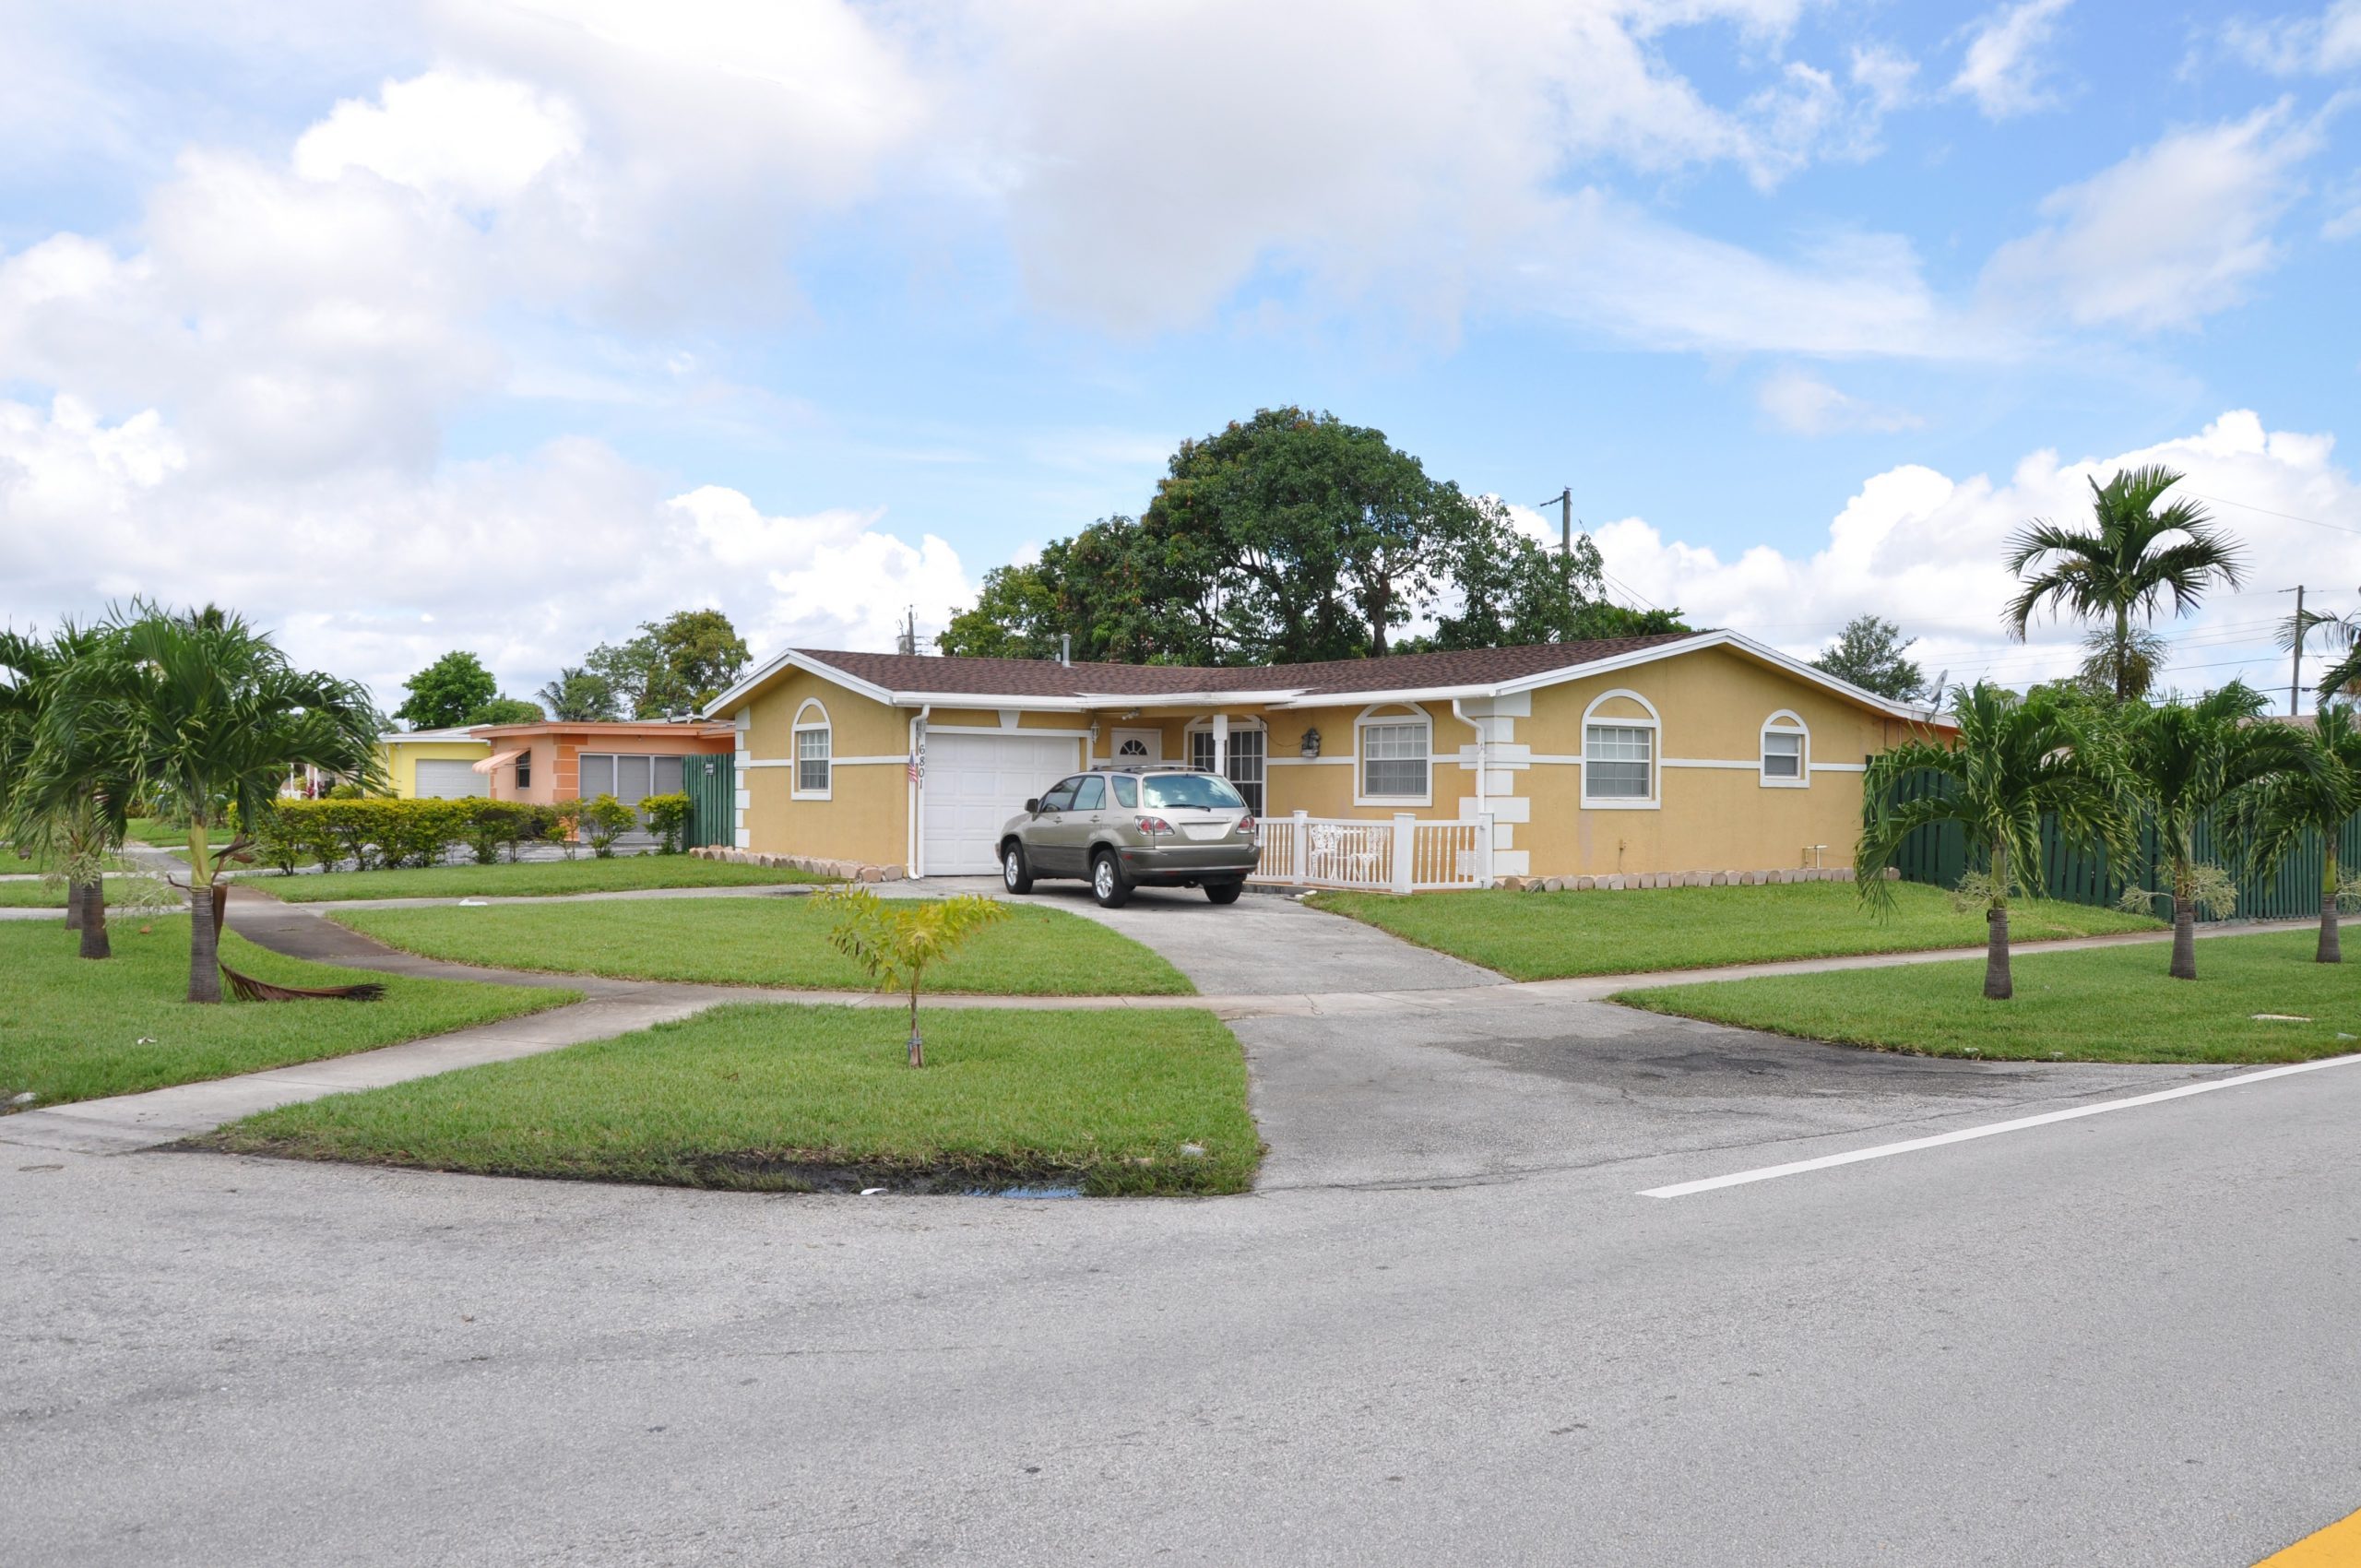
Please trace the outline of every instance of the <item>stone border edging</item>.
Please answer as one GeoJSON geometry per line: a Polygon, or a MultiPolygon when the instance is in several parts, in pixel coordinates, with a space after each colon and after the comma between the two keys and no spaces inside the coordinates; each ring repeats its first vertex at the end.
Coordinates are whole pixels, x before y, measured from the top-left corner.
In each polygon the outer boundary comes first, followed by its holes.
{"type": "Polygon", "coordinates": [[[709,861],[764,868],[801,871],[813,874],[836,877],[848,882],[877,884],[908,880],[907,869],[899,865],[876,865],[864,862],[804,856],[762,853],[718,846],[699,846],[687,850],[688,855],[709,861]]]}

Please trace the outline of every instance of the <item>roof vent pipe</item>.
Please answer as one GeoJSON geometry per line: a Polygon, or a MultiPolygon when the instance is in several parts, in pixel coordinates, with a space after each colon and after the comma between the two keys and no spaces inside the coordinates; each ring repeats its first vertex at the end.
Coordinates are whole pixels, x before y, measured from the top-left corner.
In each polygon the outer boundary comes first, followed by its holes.
{"type": "Polygon", "coordinates": [[[1061,666],[1071,666],[1071,634],[1062,634],[1061,642],[1061,666]]]}

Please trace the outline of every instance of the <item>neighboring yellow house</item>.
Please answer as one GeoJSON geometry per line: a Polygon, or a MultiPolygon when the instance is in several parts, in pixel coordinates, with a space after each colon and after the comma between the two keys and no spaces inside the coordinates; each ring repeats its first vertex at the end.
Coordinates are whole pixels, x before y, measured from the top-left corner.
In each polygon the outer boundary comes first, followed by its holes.
{"type": "Polygon", "coordinates": [[[1264,875],[1409,887],[1476,885],[1493,878],[1845,867],[1860,824],[1860,778],[1868,759],[1930,716],[1857,689],[1736,633],[1717,631],[1264,668],[1134,666],[790,650],[769,661],[706,710],[737,729],[737,846],[745,850],[853,861],[934,875],[992,873],[1003,823],[1062,778],[1089,766],[1187,764],[1225,774],[1265,823],[1264,875]]]}
{"type": "Polygon", "coordinates": [[[394,795],[398,798],[461,798],[489,794],[489,775],[474,771],[474,766],[491,755],[490,742],[464,728],[381,734],[378,751],[394,795]]]}

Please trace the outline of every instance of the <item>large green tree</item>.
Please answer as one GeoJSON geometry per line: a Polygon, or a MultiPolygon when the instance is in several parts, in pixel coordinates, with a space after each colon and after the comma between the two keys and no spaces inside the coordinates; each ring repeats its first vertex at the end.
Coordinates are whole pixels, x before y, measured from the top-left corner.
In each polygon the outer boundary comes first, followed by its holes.
{"type": "Polygon", "coordinates": [[[1549,549],[1515,529],[1502,507],[1487,501],[1483,523],[1464,540],[1449,565],[1455,604],[1438,610],[1432,636],[1402,643],[1401,649],[1459,649],[1574,641],[1688,630],[1678,611],[1629,609],[1608,598],[1603,564],[1596,544],[1586,534],[1573,539],[1571,551],[1549,549]]]}
{"type": "Polygon", "coordinates": [[[528,724],[541,722],[548,715],[537,702],[499,695],[469,713],[462,722],[469,726],[528,724]]]}
{"type": "Polygon", "coordinates": [[[677,612],[661,622],[643,623],[637,636],[620,645],[602,644],[587,657],[584,669],[613,692],[616,703],[635,719],[658,719],[698,710],[736,682],[752,655],[723,612],[706,609],[677,612]]]}
{"type": "Polygon", "coordinates": [[[1928,695],[1921,666],[1905,656],[1916,639],[1904,637],[1898,624],[1873,614],[1863,614],[1849,621],[1833,642],[1810,662],[1816,668],[1851,684],[1899,702],[1916,701],[1928,695]]]}
{"type": "Polygon", "coordinates": [[[1595,547],[1585,538],[1571,556],[1548,551],[1518,531],[1501,504],[1429,476],[1416,458],[1390,445],[1382,433],[1285,407],[1181,445],[1140,517],[1109,517],[1045,548],[1036,560],[989,572],[977,603],[955,616],[936,645],[944,654],[1045,659],[1070,644],[1074,658],[1141,663],[1247,664],[1359,658],[1411,647],[1470,647],[1682,629],[1677,612],[1629,612],[1607,601],[1595,547]],[[1406,628],[1431,615],[1434,633],[1406,642],[1406,628]]]}
{"type": "Polygon", "coordinates": [[[1854,855],[1858,892],[1871,906],[1890,908],[1893,895],[1883,875],[1914,833],[1946,824],[1958,824],[1985,867],[1963,892],[1983,903],[1987,923],[1987,960],[1983,993],[1987,1000],[2008,1000],[2013,993],[2008,913],[2013,897],[2041,896],[2044,817],[2054,817],[2066,841],[2121,848],[2129,839],[2126,818],[2111,771],[2097,763],[2090,707],[2042,690],[2022,696],[1987,682],[1954,693],[1955,736],[1927,732],[1872,758],[1863,781],[1863,828],[1854,855]]]}
{"type": "Polygon", "coordinates": [[[453,649],[405,683],[407,696],[393,716],[417,730],[445,729],[478,721],[470,717],[498,697],[497,682],[474,653],[453,649]]]}
{"type": "Polygon", "coordinates": [[[2112,692],[2118,703],[2146,693],[2161,662],[2162,644],[2146,626],[2168,600],[2177,615],[2193,611],[2214,584],[2237,587],[2242,579],[2239,550],[2213,522],[2202,506],[2188,497],[2165,498],[2182,475],[2153,466],[2118,472],[2104,485],[2092,479],[2093,516],[2089,525],[2075,526],[2037,519],[2022,528],[2011,540],[2009,567],[2023,583],[2004,613],[2010,636],[2024,641],[2032,618],[2044,609],[2070,615],[2092,625],[2086,679],[2112,692]]]}
{"type": "Polygon", "coordinates": [[[101,625],[91,647],[65,670],[53,695],[54,724],[95,738],[138,795],[153,798],[187,821],[192,918],[189,1001],[219,1002],[220,980],[211,893],[221,865],[247,852],[246,830],[267,809],[291,771],[309,766],[380,789],[385,783],[376,741],[385,722],[361,686],[325,673],[296,670],[271,639],[234,614],[213,607],[181,612],[138,603],[101,625]],[[208,843],[212,826],[232,819],[240,831],[223,847],[208,843]]]}

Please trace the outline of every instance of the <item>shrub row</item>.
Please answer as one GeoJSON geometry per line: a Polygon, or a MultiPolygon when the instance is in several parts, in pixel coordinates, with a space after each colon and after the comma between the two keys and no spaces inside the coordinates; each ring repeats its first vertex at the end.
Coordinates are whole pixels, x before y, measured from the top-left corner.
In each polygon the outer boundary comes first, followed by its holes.
{"type": "MultiPolygon", "coordinates": [[[[609,793],[593,799],[544,804],[477,799],[446,800],[372,798],[279,801],[252,830],[257,860],[288,873],[311,866],[362,870],[439,864],[458,848],[469,849],[480,864],[518,860],[524,844],[556,840],[572,855],[578,837],[599,859],[611,857],[620,837],[639,824],[641,814],[609,793]]],[[[686,794],[648,797],[641,805],[661,853],[680,853],[691,806],[686,794]]]]}

